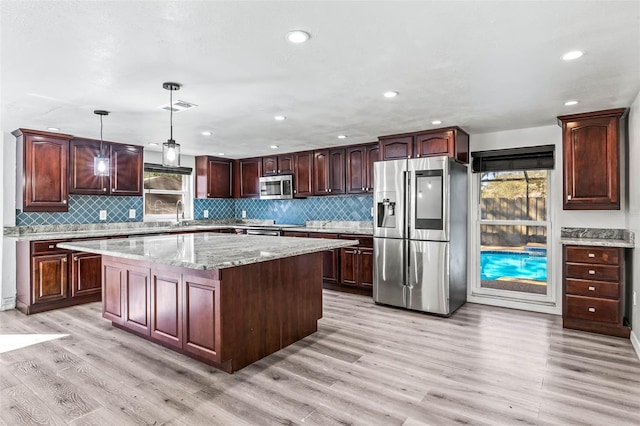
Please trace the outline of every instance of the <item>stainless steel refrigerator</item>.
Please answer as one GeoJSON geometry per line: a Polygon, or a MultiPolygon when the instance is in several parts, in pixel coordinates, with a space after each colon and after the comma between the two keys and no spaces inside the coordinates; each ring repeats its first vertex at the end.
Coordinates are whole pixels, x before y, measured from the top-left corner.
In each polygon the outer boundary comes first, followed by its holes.
{"type": "Polygon", "coordinates": [[[389,305],[447,316],[451,314],[466,302],[467,286],[467,226],[468,186],[467,167],[448,157],[431,157],[411,159],[375,162],[374,167],[374,254],[375,258],[373,296],[376,303],[389,305]]]}

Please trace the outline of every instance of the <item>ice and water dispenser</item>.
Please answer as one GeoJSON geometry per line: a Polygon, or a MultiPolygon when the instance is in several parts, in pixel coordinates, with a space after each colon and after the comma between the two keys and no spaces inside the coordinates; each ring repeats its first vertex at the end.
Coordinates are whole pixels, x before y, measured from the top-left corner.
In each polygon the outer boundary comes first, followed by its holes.
{"type": "Polygon", "coordinates": [[[392,192],[386,192],[379,195],[377,205],[377,227],[382,228],[396,228],[396,194],[392,192]]]}

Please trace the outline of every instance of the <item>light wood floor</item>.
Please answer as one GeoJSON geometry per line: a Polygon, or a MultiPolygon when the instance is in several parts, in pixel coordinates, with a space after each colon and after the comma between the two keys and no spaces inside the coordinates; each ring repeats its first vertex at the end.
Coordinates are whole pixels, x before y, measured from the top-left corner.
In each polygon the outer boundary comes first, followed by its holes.
{"type": "Polygon", "coordinates": [[[101,317],[98,303],[27,316],[16,311],[0,312],[0,333],[66,333],[70,336],[0,354],[0,424],[121,425],[135,424],[176,425],[252,425],[275,424],[336,425],[408,425],[485,424],[640,425],[640,364],[628,340],[562,329],[560,317],[470,304],[447,319],[374,305],[369,297],[324,291],[324,318],[320,321],[319,332],[232,375],[227,374],[112,327],[101,317]]]}

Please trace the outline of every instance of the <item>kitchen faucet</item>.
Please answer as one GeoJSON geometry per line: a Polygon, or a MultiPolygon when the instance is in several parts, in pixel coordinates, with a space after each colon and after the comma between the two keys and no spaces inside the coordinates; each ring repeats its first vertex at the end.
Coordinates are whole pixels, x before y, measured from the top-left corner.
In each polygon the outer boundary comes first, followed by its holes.
{"type": "Polygon", "coordinates": [[[178,200],[176,203],[176,219],[178,225],[179,223],[180,225],[181,221],[179,216],[180,206],[182,206],[182,219],[186,218],[185,217],[184,210],[184,204],[182,200],[178,200]]]}

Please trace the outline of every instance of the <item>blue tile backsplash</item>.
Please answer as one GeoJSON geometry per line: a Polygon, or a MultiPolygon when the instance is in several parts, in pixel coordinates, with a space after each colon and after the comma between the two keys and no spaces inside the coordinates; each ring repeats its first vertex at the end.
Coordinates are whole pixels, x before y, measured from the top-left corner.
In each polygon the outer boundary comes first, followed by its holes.
{"type": "MultiPolygon", "coordinates": [[[[204,219],[204,209],[208,210],[208,219],[242,219],[242,210],[246,211],[246,219],[273,219],[278,223],[297,224],[304,225],[307,220],[366,221],[372,221],[371,210],[373,203],[371,194],[361,196],[336,196],[312,197],[304,199],[282,200],[236,199],[194,199],[194,220],[204,219]]],[[[143,220],[143,197],[88,196],[84,195],[69,195],[69,211],[49,213],[16,211],[16,225],[21,226],[127,222],[139,222],[143,220]],[[107,210],[107,221],[99,221],[99,210],[107,210]],[[136,209],[136,219],[128,219],[129,209],[136,209]]]]}
{"type": "Polygon", "coordinates": [[[102,223],[133,222],[139,222],[143,220],[143,197],[135,196],[100,196],[78,195],[69,195],[69,212],[23,212],[19,210],[16,211],[16,226],[75,224],[102,223]],[[102,222],[99,218],[99,210],[107,210],[107,220],[102,222]],[[130,219],[129,217],[129,209],[136,209],[136,219],[130,219]]]}
{"type": "Polygon", "coordinates": [[[234,211],[235,213],[234,205],[235,199],[193,199],[194,211],[194,219],[198,220],[205,219],[204,214],[204,209],[208,210],[208,219],[229,219],[234,217],[234,211]]]}
{"type": "Polygon", "coordinates": [[[297,224],[304,225],[307,220],[359,221],[372,221],[371,210],[374,198],[370,195],[362,196],[334,196],[312,197],[304,199],[282,200],[240,199],[235,200],[235,219],[242,219],[242,210],[246,211],[247,219],[275,219],[276,223],[297,224]]]}

